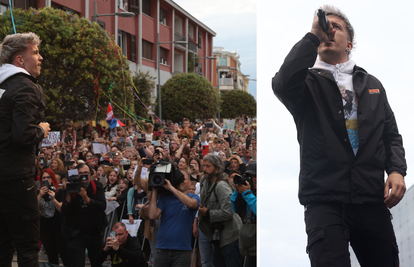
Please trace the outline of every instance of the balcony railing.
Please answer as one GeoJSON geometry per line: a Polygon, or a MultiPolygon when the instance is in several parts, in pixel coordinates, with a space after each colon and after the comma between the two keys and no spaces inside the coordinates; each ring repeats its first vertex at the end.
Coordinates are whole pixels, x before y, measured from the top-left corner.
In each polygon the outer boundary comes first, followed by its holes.
{"type": "Polygon", "coordinates": [[[199,46],[192,41],[190,40],[188,41],[189,47],[188,46],[189,50],[191,50],[197,52],[198,47],[199,46]]]}
{"type": "Polygon", "coordinates": [[[222,86],[232,86],[234,85],[233,80],[232,78],[220,78],[219,81],[219,85],[222,86]]]}
{"type": "MultiPolygon", "coordinates": [[[[176,32],[174,33],[175,41],[186,41],[185,35],[184,37],[181,33],[176,32]]],[[[178,44],[180,45],[185,47],[185,44],[178,44]]]]}

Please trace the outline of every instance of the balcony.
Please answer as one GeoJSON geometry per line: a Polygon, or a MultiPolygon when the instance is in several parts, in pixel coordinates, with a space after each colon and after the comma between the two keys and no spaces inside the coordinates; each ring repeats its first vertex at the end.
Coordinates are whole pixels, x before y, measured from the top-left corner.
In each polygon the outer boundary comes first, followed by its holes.
{"type": "Polygon", "coordinates": [[[233,84],[233,79],[231,78],[220,78],[219,81],[219,85],[222,86],[233,86],[234,82],[233,84]]]}
{"type": "Polygon", "coordinates": [[[195,52],[197,52],[198,46],[197,44],[190,40],[188,41],[189,47],[188,46],[189,50],[191,50],[195,52]]]}
{"type": "MultiPolygon", "coordinates": [[[[175,32],[174,35],[174,40],[177,41],[186,41],[185,35],[184,37],[181,33],[175,32]]],[[[185,47],[185,44],[181,44],[179,43],[175,45],[181,45],[179,46],[185,47]]]]}

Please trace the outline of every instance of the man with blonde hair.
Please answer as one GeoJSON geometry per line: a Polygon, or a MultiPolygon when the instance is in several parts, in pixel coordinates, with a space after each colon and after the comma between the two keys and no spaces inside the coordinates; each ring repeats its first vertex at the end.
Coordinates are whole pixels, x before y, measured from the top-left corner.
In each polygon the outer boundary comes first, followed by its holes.
{"type": "Polygon", "coordinates": [[[39,240],[39,224],[40,214],[36,199],[37,195],[34,178],[35,157],[39,154],[39,145],[44,137],[47,137],[50,130],[49,124],[45,122],[45,102],[42,88],[37,82],[36,77],[40,75],[42,57],[39,53],[40,38],[35,33],[21,33],[6,36],[0,45],[0,226],[0,266],[10,266],[15,248],[18,254],[18,266],[39,266],[38,257],[39,240]]]}

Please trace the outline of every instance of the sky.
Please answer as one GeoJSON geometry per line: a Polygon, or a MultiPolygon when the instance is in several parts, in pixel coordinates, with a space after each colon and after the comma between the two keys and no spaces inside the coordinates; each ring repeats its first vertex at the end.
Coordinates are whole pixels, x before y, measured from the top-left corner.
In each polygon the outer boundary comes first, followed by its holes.
{"type": "MultiPolygon", "coordinates": [[[[207,1],[203,0],[172,0],[215,32],[216,36],[213,40],[213,46],[225,47],[223,49],[230,52],[235,51],[240,55],[241,70],[244,75],[250,75],[249,79],[256,79],[256,4],[256,0],[225,0],[227,1],[211,0],[207,1]]],[[[253,95],[256,99],[256,81],[250,81],[249,86],[249,93],[253,95]]]]}
{"type": "Polygon", "coordinates": [[[259,188],[260,266],[306,267],[310,265],[306,250],[307,239],[305,229],[303,209],[298,200],[299,146],[297,142],[295,125],[292,116],[274,95],[271,86],[271,79],[279,69],[289,51],[311,28],[314,12],[322,4],[331,4],[340,8],[348,17],[355,30],[357,45],[353,52],[352,59],[360,66],[380,80],[386,90],[389,102],[394,112],[406,152],[408,174],[405,178],[407,189],[414,184],[410,170],[414,159],[414,129],[410,115],[414,113],[408,108],[414,95],[413,81],[414,71],[413,58],[414,38],[412,31],[414,24],[412,17],[413,4],[408,1],[357,1],[353,0],[343,1],[321,1],[305,0],[283,1],[258,0],[257,8],[257,73],[258,121],[260,125],[258,134],[259,168],[259,188]]]}

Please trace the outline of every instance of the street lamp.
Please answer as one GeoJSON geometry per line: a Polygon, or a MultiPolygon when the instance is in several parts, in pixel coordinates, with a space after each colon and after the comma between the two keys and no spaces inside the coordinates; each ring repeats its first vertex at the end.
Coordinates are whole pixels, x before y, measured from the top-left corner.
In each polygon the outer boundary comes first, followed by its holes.
{"type": "Polygon", "coordinates": [[[159,114],[160,124],[162,119],[162,112],[161,99],[161,95],[160,76],[160,44],[172,44],[170,43],[176,44],[174,43],[181,44],[187,44],[187,41],[178,41],[164,42],[160,42],[159,35],[159,33],[157,33],[157,60],[158,78],[158,87],[159,105],[159,114]]]}
{"type": "Polygon", "coordinates": [[[119,12],[107,14],[97,14],[97,3],[95,0],[94,5],[94,22],[97,22],[97,17],[106,16],[112,16],[129,17],[134,17],[135,15],[135,13],[131,12],[119,12]]]}

